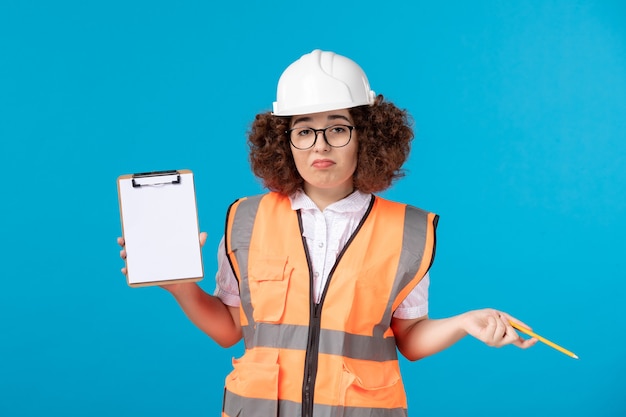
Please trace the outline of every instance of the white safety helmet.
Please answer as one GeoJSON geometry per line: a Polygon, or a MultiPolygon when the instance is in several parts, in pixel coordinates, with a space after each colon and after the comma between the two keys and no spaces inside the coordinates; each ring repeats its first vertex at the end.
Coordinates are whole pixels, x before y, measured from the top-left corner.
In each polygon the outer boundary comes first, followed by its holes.
{"type": "Polygon", "coordinates": [[[374,102],[376,95],[370,88],[368,80],[363,70],[353,61],[343,56],[327,51],[315,50],[303,56],[288,67],[282,74],[279,80],[277,90],[277,100],[273,104],[273,114],[279,116],[292,116],[354,107],[364,105],[370,105],[374,102]]]}

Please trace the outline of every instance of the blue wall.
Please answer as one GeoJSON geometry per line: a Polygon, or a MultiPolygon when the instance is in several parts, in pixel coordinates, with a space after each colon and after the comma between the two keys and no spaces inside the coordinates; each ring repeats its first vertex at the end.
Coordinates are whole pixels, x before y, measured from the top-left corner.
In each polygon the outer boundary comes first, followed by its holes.
{"type": "Polygon", "coordinates": [[[290,62],[314,48],[330,49],[355,59],[366,70],[373,88],[413,114],[417,134],[406,175],[385,195],[441,214],[437,258],[431,274],[431,317],[442,317],[489,305],[509,312],[533,326],[539,333],[579,354],[578,362],[542,344],[524,352],[513,347],[491,349],[470,338],[437,355],[415,363],[402,362],[412,416],[523,416],[625,416],[626,362],[624,358],[626,186],[626,7],[622,1],[416,2],[387,1],[367,6],[362,2],[229,2],[104,2],[4,0],[0,6],[0,163],[3,187],[0,222],[3,239],[0,302],[0,416],[83,415],[207,416],[219,414],[223,380],[241,346],[224,351],[189,323],[168,293],[157,288],[130,289],[119,271],[123,265],[114,239],[121,233],[115,180],[120,174],[185,167],[195,171],[201,228],[210,234],[203,253],[207,277],[201,284],[208,291],[214,290],[215,250],[222,232],[225,209],[237,197],[262,191],[258,182],[249,172],[244,134],[255,114],[270,109],[279,75],[290,62]]]}

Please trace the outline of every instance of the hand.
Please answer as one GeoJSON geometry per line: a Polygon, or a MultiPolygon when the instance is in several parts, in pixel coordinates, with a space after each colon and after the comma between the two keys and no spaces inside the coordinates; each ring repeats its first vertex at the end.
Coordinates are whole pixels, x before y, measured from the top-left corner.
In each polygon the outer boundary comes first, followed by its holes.
{"type": "MultiPolygon", "coordinates": [[[[161,285],[160,287],[165,289],[173,293],[184,286],[190,283],[183,283],[179,284],[173,284],[161,285]]],[[[121,259],[126,260],[127,254],[125,248],[125,242],[123,237],[118,237],[117,242],[122,248],[119,254],[121,259]]],[[[201,247],[205,244],[207,237],[207,233],[202,231],[199,235],[199,239],[201,247]]],[[[121,272],[125,275],[127,275],[127,267],[122,267],[121,272]]]]}
{"type": "Polygon", "coordinates": [[[482,310],[476,310],[465,313],[465,329],[467,333],[490,346],[497,347],[501,347],[510,344],[525,349],[534,345],[538,341],[535,338],[527,339],[522,338],[508,321],[511,320],[529,329],[529,326],[506,313],[492,309],[484,309],[482,310]]]}
{"type": "MultiPolygon", "coordinates": [[[[117,240],[118,246],[119,244],[122,248],[119,253],[121,260],[122,258],[125,262],[127,256],[125,248],[125,241],[123,237],[118,237],[117,240]]],[[[125,275],[127,275],[127,269],[128,268],[125,267],[121,268],[121,272],[125,275]]]]}

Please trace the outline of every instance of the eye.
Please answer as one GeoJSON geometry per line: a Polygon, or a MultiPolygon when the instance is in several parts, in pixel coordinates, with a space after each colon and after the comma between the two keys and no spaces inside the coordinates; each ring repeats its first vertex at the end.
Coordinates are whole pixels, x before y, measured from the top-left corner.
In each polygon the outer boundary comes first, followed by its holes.
{"type": "Polygon", "coordinates": [[[304,137],[308,136],[312,134],[312,129],[308,128],[298,128],[300,129],[296,129],[295,132],[297,136],[304,137]]]}
{"type": "Polygon", "coordinates": [[[344,133],[348,130],[346,126],[342,125],[334,125],[329,128],[330,132],[336,134],[340,134],[344,133]]]}

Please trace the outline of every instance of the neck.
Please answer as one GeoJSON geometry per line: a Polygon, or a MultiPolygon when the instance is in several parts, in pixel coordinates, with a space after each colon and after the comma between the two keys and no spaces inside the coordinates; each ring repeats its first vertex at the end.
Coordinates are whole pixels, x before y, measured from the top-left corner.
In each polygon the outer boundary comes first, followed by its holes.
{"type": "Polygon", "coordinates": [[[325,189],[321,188],[307,187],[305,183],[304,191],[307,195],[316,205],[321,211],[330,205],[341,200],[349,195],[354,191],[354,187],[351,185],[345,187],[325,189]]]}

